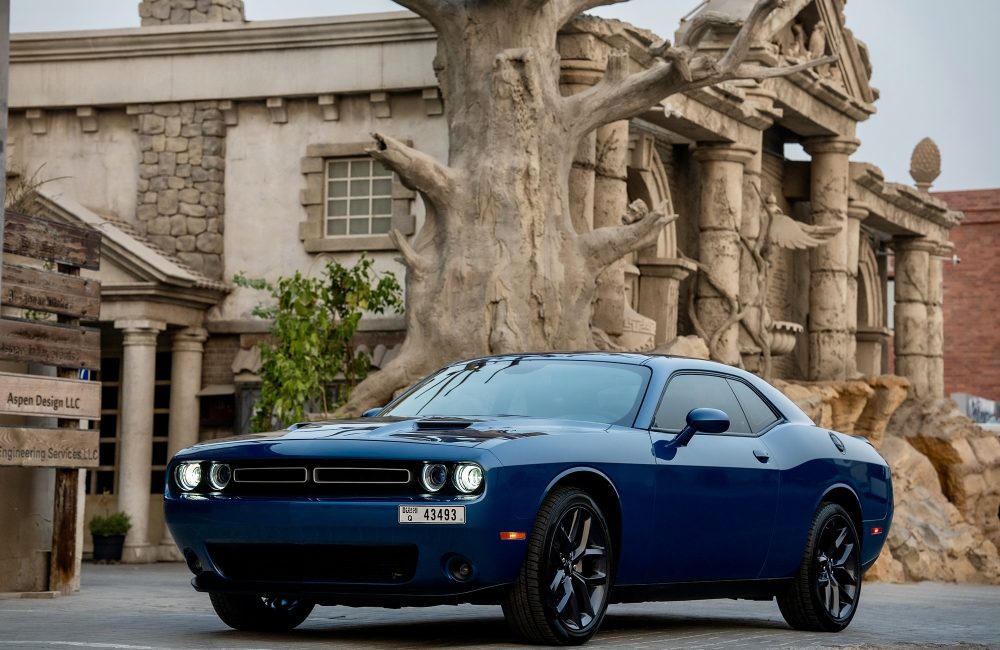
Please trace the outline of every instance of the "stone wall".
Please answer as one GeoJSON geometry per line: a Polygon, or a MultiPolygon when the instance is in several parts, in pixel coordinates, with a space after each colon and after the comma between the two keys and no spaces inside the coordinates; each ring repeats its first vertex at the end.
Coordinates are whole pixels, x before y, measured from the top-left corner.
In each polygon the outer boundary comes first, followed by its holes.
{"type": "Polygon", "coordinates": [[[141,231],[167,253],[174,254],[191,268],[213,279],[222,278],[223,230],[226,126],[217,101],[132,105],[129,110],[138,116],[140,160],[136,217],[141,231]]]}
{"type": "Polygon", "coordinates": [[[244,6],[243,0],[140,0],[139,11],[142,26],[172,25],[217,22],[232,22],[241,23],[245,21],[244,6]]]}

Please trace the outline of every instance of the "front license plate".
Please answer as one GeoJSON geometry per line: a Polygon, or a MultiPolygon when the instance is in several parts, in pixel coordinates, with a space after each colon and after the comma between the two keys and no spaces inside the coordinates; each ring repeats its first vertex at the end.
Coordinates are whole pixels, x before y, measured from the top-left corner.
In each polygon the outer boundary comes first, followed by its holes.
{"type": "Polygon", "coordinates": [[[402,524],[465,524],[465,506],[412,506],[400,505],[398,509],[398,521],[402,524]]]}

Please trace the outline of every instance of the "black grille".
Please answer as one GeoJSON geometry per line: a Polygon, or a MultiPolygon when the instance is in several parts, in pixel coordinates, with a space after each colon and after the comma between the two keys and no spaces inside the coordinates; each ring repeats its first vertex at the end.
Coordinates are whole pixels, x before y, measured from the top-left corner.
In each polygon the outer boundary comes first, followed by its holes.
{"type": "Polygon", "coordinates": [[[236,580],[276,582],[402,583],[411,580],[415,572],[418,555],[417,547],[413,545],[359,546],[347,545],[259,544],[221,544],[208,544],[208,551],[213,562],[225,577],[236,580]]]}
{"type": "Polygon", "coordinates": [[[236,468],[233,475],[234,482],[239,483],[305,483],[308,479],[308,470],[303,467],[261,467],[259,468],[236,468]]]}
{"type": "Polygon", "coordinates": [[[316,467],[313,472],[313,479],[315,483],[349,484],[408,484],[411,477],[410,471],[406,469],[392,468],[328,467],[316,467]]]}

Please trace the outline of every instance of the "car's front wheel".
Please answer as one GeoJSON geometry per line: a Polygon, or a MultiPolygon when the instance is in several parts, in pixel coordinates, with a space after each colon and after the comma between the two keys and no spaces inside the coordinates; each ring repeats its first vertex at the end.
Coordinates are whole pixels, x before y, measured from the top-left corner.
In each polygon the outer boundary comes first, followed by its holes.
{"type": "Polygon", "coordinates": [[[839,632],[848,626],[857,610],[861,587],[860,545],[857,532],[850,516],[841,506],[833,503],[823,503],[815,514],[799,570],[790,588],[777,599],[780,610],[787,623],[795,629],[815,631],[839,632]]]}
{"type": "Polygon", "coordinates": [[[313,603],[295,598],[283,596],[260,596],[211,592],[210,597],[213,607],[221,620],[229,626],[237,630],[263,632],[284,632],[295,628],[307,618],[314,607],[313,603]]]}
{"type": "Polygon", "coordinates": [[[516,582],[503,604],[504,613],[513,630],[528,641],[564,645],[583,644],[597,632],[606,611],[612,580],[613,559],[610,532],[605,518],[599,506],[587,493],[575,488],[558,488],[550,493],[541,506],[529,543],[527,556],[516,582]]]}

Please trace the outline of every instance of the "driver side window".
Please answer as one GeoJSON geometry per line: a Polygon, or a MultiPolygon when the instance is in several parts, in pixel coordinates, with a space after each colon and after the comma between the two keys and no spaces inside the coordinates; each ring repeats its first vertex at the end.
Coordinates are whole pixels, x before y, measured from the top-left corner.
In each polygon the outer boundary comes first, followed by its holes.
{"type": "Polygon", "coordinates": [[[739,434],[750,434],[751,430],[744,414],[730,386],[724,378],[708,375],[686,374],[673,377],[665,390],[653,422],[653,428],[670,431],[680,431],[686,424],[686,417],[689,411],[695,408],[713,408],[723,411],[730,417],[730,427],[726,433],[739,434]]]}

